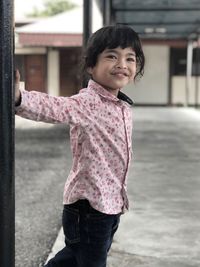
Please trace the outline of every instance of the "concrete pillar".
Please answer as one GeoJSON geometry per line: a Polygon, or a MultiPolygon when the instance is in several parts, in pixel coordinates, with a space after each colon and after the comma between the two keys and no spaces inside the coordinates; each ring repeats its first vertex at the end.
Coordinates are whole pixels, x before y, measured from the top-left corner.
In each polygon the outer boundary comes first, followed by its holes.
{"type": "Polygon", "coordinates": [[[188,42],[187,51],[187,63],[186,80],[186,87],[185,102],[185,106],[188,106],[189,102],[189,94],[191,86],[192,67],[193,57],[193,40],[189,40],[188,42]]]}
{"type": "Polygon", "coordinates": [[[59,62],[59,51],[57,50],[49,49],[47,55],[47,86],[48,94],[52,95],[59,96],[60,88],[60,82],[59,67],[60,63],[59,62]]]}
{"type": "Polygon", "coordinates": [[[199,84],[200,74],[199,76],[200,70],[200,35],[198,35],[197,40],[196,61],[196,73],[197,71],[196,75],[196,79],[195,94],[195,107],[198,108],[199,104],[199,86],[200,82],[199,84]]]}
{"type": "Polygon", "coordinates": [[[92,1],[90,0],[84,0],[83,3],[83,45],[85,48],[88,40],[88,39],[90,36],[92,32],[92,1]]]}
{"type": "MultiPolygon", "coordinates": [[[[92,0],[84,0],[83,3],[83,47],[84,49],[87,45],[87,42],[92,32],[92,0]]],[[[82,81],[82,87],[87,87],[88,82],[88,78],[86,77],[84,77],[82,81]]]]}
{"type": "Polygon", "coordinates": [[[103,24],[106,26],[111,24],[111,1],[109,0],[104,0],[103,3],[103,24]]]}

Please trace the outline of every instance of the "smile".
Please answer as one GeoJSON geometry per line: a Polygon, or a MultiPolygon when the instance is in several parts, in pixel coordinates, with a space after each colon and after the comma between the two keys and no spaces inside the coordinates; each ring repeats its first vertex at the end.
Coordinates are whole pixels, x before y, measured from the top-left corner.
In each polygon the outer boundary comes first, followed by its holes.
{"type": "Polygon", "coordinates": [[[122,71],[118,72],[113,72],[110,74],[115,75],[121,77],[128,77],[128,74],[125,72],[120,72],[122,71]]]}

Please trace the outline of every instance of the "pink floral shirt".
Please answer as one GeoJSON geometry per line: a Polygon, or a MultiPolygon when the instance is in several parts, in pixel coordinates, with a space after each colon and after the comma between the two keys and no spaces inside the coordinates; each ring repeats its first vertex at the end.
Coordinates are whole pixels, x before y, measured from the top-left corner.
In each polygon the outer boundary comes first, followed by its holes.
{"type": "Polygon", "coordinates": [[[28,119],[52,123],[62,123],[70,125],[70,136],[73,159],[72,167],[66,182],[64,189],[64,204],[70,204],[75,202],[80,199],[88,199],[92,207],[106,214],[117,214],[125,211],[128,207],[128,200],[126,190],[126,183],[127,173],[131,158],[132,150],[131,146],[132,124],[132,111],[129,104],[119,99],[94,81],[90,80],[87,88],[82,89],[78,94],[71,97],[57,97],[34,91],[22,91],[22,101],[20,106],[16,108],[16,114],[28,119]]]}

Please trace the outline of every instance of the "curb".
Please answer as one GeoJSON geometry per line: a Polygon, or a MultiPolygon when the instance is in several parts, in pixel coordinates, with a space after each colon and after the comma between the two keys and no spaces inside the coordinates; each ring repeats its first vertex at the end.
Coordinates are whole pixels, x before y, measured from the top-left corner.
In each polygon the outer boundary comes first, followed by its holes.
{"type": "Polygon", "coordinates": [[[56,253],[62,249],[62,247],[63,249],[65,245],[64,242],[64,238],[63,229],[61,226],[61,228],[56,239],[49,255],[46,261],[46,263],[52,258],[56,255],[56,253]]]}

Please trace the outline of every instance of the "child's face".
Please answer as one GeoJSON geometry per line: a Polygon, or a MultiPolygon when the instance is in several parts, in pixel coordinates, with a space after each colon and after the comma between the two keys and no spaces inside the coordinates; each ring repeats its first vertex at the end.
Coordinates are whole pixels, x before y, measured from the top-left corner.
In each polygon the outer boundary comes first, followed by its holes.
{"type": "Polygon", "coordinates": [[[105,49],[98,57],[96,65],[94,67],[88,68],[88,71],[91,75],[94,81],[98,83],[115,95],[117,95],[118,91],[123,87],[132,81],[133,81],[136,73],[136,56],[134,50],[130,47],[123,49],[120,47],[112,49],[105,49]]]}

